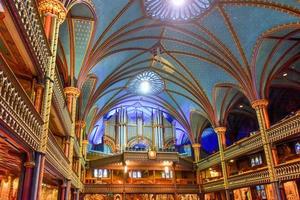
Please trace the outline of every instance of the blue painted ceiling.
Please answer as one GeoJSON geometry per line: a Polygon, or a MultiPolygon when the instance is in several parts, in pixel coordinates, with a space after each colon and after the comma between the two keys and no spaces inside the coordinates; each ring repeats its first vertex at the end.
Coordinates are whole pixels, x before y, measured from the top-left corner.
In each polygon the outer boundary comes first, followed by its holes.
{"type": "MultiPolygon", "coordinates": [[[[77,85],[81,90],[79,116],[92,125],[106,112],[117,105],[141,101],[163,108],[176,118],[189,136],[191,141],[196,141],[201,131],[209,124],[213,126],[222,126],[226,124],[226,114],[237,98],[245,98],[250,102],[256,99],[266,98],[268,94],[268,89],[273,80],[279,82],[275,76],[283,70],[287,62],[291,62],[299,52],[299,28],[300,4],[293,0],[214,1],[209,10],[195,19],[177,22],[153,19],[146,14],[143,0],[100,0],[70,1],[64,0],[65,4],[70,11],[66,20],[62,25],[60,30],[58,58],[69,75],[65,82],[77,85]],[[129,93],[126,88],[130,79],[145,70],[152,70],[161,76],[167,86],[161,94],[154,96],[137,96],[129,93]],[[153,54],[154,49],[159,49],[161,53],[158,57],[153,54]]],[[[293,80],[299,78],[299,73],[294,73],[293,80]]]]}

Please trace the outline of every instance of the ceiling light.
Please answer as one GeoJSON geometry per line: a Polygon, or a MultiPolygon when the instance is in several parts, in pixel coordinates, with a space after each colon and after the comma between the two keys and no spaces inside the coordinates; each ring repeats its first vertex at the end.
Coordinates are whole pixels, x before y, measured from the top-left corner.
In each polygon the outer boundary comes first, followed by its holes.
{"type": "Polygon", "coordinates": [[[186,1],[187,0],[170,0],[172,4],[173,5],[177,7],[180,7],[184,5],[186,1]]]}
{"type": "Polygon", "coordinates": [[[286,77],[287,75],[287,73],[284,73],[283,76],[286,77]]]}
{"type": "Polygon", "coordinates": [[[145,80],[141,82],[139,88],[140,92],[144,94],[145,94],[149,93],[151,89],[151,85],[149,81],[145,80]]]}
{"type": "Polygon", "coordinates": [[[243,105],[239,105],[240,109],[241,108],[245,107],[243,105]]]}

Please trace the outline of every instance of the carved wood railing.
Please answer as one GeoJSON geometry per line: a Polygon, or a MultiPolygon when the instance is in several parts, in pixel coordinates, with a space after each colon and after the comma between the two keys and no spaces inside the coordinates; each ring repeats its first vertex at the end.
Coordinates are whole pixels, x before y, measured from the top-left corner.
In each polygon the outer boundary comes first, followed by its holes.
{"type": "Polygon", "coordinates": [[[255,185],[264,184],[268,183],[270,181],[268,172],[267,167],[265,167],[263,168],[258,170],[252,171],[250,171],[236,175],[230,176],[228,179],[229,187],[232,188],[239,188],[239,187],[255,185]]]}
{"type": "Polygon", "coordinates": [[[53,168],[63,176],[65,177],[69,177],[69,161],[67,157],[65,155],[61,147],[58,143],[51,131],[49,129],[47,146],[46,153],[46,159],[53,168]]]}
{"type": "Polygon", "coordinates": [[[1,55],[0,56],[0,122],[3,126],[7,127],[16,138],[29,145],[33,150],[38,150],[40,142],[41,137],[41,133],[43,121],[40,115],[36,110],[27,94],[24,91],[21,85],[16,78],[1,55]]]}
{"type": "Polygon", "coordinates": [[[242,139],[230,146],[225,149],[224,154],[226,160],[229,160],[235,158],[239,156],[257,149],[262,148],[262,141],[261,137],[260,132],[257,131],[257,132],[251,134],[251,136],[242,139]]]}
{"type": "MultiPolygon", "coordinates": [[[[274,142],[296,135],[300,133],[300,116],[299,111],[298,113],[274,125],[269,129],[267,131],[268,136],[269,134],[270,142],[274,142]]],[[[237,157],[262,147],[262,142],[261,137],[259,132],[255,132],[254,134],[249,137],[245,138],[226,148],[224,152],[225,160],[229,160],[237,157]]],[[[204,158],[197,163],[198,168],[201,170],[206,169],[216,164],[220,163],[220,157],[218,152],[208,157],[204,158]]]]}
{"type": "Polygon", "coordinates": [[[63,126],[66,133],[66,135],[70,135],[71,128],[72,122],[70,114],[67,107],[66,100],[64,93],[62,84],[58,74],[57,69],[54,78],[53,97],[53,101],[54,105],[59,113],[59,118],[60,116],[62,126],[63,126]]]}
{"type": "Polygon", "coordinates": [[[203,188],[204,192],[211,192],[215,191],[224,190],[224,180],[222,179],[217,179],[219,180],[215,180],[207,182],[202,185],[202,190],[203,188]]]}
{"type": "Polygon", "coordinates": [[[134,184],[125,184],[127,185],[119,184],[85,184],[84,191],[84,193],[91,194],[96,193],[100,194],[115,193],[123,193],[123,191],[126,193],[141,193],[141,191],[144,193],[158,193],[162,194],[167,193],[198,193],[198,185],[177,185],[177,186],[170,184],[148,184],[150,185],[144,184],[140,185],[134,184]]]}
{"type": "Polygon", "coordinates": [[[293,116],[282,121],[274,125],[269,129],[267,131],[268,136],[269,134],[270,142],[275,142],[283,139],[300,133],[300,112],[293,116]]]}
{"type": "Polygon", "coordinates": [[[51,54],[50,50],[44,31],[43,26],[40,19],[38,9],[35,0],[7,0],[6,2],[4,1],[9,9],[17,24],[20,29],[20,33],[24,35],[23,39],[27,42],[24,43],[30,48],[28,48],[30,52],[38,70],[45,74],[46,68],[47,70],[48,59],[51,54]]]}
{"type": "Polygon", "coordinates": [[[282,164],[281,164],[275,167],[276,175],[277,173],[277,178],[282,181],[287,180],[296,179],[300,178],[300,159],[298,159],[291,162],[282,164]]]}
{"type": "Polygon", "coordinates": [[[80,180],[77,174],[73,171],[72,170],[71,177],[71,181],[72,185],[76,188],[81,188],[79,189],[83,188],[83,185],[80,180]]]}
{"type": "Polygon", "coordinates": [[[220,156],[219,152],[217,152],[207,157],[200,160],[197,164],[199,170],[207,169],[208,168],[221,162],[220,157],[220,156]]]}

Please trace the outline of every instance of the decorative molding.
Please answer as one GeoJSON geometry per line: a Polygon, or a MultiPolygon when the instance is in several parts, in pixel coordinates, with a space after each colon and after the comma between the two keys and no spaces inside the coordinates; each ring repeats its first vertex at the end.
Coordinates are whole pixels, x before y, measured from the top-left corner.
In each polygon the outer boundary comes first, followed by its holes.
{"type": "Polygon", "coordinates": [[[16,78],[13,73],[3,59],[2,55],[0,55],[0,106],[0,123],[4,125],[10,129],[12,133],[24,143],[29,145],[33,150],[38,150],[41,138],[41,133],[43,121],[40,115],[36,110],[30,99],[24,91],[22,87],[16,78]]]}

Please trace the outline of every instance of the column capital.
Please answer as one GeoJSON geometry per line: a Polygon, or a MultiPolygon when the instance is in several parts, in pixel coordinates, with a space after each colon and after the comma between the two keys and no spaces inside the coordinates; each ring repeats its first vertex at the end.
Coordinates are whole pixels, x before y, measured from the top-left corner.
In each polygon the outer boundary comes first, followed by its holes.
{"type": "Polygon", "coordinates": [[[257,99],[259,100],[255,100],[251,102],[252,108],[257,109],[255,108],[266,107],[268,104],[268,100],[266,99],[257,99]]]}
{"type": "Polygon", "coordinates": [[[89,143],[88,140],[83,140],[82,143],[83,145],[87,145],[89,143]]]}
{"type": "Polygon", "coordinates": [[[27,161],[29,162],[25,162],[24,165],[25,168],[34,168],[35,166],[35,162],[31,161],[27,161]]]}
{"type": "Polygon", "coordinates": [[[40,0],[39,3],[38,8],[41,13],[46,14],[52,14],[58,17],[61,22],[65,20],[67,14],[67,10],[64,6],[63,3],[58,0],[40,0]]]}
{"type": "Polygon", "coordinates": [[[192,147],[195,148],[200,148],[201,146],[201,144],[197,143],[192,144],[192,147]]]}
{"type": "Polygon", "coordinates": [[[78,88],[74,87],[67,87],[63,89],[65,90],[64,91],[65,95],[71,95],[75,97],[78,97],[80,94],[80,90],[78,88]]]}
{"type": "Polygon", "coordinates": [[[217,127],[213,129],[215,130],[214,131],[218,134],[225,134],[227,128],[225,127],[217,127]]]}
{"type": "Polygon", "coordinates": [[[76,126],[78,126],[82,128],[84,128],[86,126],[86,122],[82,120],[78,120],[77,122],[76,120],[76,126]]]}

